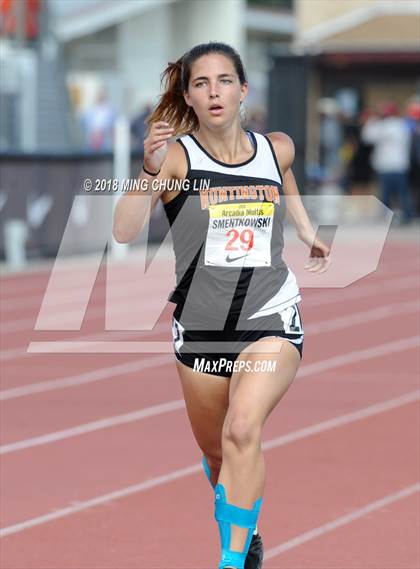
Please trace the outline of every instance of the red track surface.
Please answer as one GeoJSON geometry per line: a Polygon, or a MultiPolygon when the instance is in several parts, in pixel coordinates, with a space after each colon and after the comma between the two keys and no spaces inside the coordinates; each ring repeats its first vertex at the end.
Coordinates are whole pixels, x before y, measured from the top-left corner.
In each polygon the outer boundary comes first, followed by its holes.
{"type": "MultiPolygon", "coordinates": [[[[2,390],[1,523],[2,529],[1,565],[3,569],[61,569],[216,568],[219,554],[218,529],[213,519],[213,494],[199,466],[201,455],[193,439],[182,402],[182,395],[171,354],[26,354],[30,341],[97,338],[170,340],[170,306],[165,310],[153,334],[103,332],[104,274],[100,273],[80,332],[50,332],[33,330],[50,272],[46,270],[4,278],[2,289],[2,390]]],[[[344,289],[303,289],[302,311],[306,334],[303,362],[296,381],[268,421],[264,433],[268,477],[260,524],[267,553],[264,568],[294,569],[418,569],[420,562],[418,543],[419,529],[419,351],[414,339],[419,336],[418,300],[419,284],[418,246],[398,239],[388,241],[377,272],[344,289]]],[[[78,283],[69,283],[69,296],[57,310],[71,310],[78,283]]],[[[130,293],[123,308],[130,309],[130,293]]],[[[153,302],[153,294],[148,294],[147,303],[153,302]]]]}

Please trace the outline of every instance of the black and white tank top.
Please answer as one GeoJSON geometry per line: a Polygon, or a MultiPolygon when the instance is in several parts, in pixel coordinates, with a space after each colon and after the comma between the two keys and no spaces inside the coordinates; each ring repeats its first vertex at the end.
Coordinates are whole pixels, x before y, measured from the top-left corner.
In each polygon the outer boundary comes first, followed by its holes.
{"type": "Polygon", "coordinates": [[[223,163],[210,155],[191,133],[176,139],[184,148],[188,165],[186,188],[164,206],[171,229],[176,262],[177,285],[168,298],[172,302],[183,304],[187,302],[190,308],[200,311],[203,316],[222,317],[228,313],[239,314],[249,319],[276,313],[301,300],[295,276],[282,259],[283,245],[283,222],[285,214],[285,202],[282,190],[282,177],[271,142],[266,136],[248,131],[248,135],[254,147],[254,153],[247,161],[237,164],[223,163]]]}

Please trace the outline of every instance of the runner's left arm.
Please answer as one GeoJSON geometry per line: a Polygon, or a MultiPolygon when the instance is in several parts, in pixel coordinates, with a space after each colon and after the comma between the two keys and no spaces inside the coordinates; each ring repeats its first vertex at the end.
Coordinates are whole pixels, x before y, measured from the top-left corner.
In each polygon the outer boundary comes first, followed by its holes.
{"type": "Polygon", "coordinates": [[[307,213],[301,198],[292,169],[292,165],[295,157],[295,150],[293,141],[287,134],[280,132],[268,133],[268,136],[273,145],[279,167],[283,180],[283,192],[285,196],[288,216],[294,225],[298,236],[310,249],[310,262],[304,267],[310,272],[317,272],[322,273],[326,271],[331,264],[329,247],[318,238],[307,213]]]}

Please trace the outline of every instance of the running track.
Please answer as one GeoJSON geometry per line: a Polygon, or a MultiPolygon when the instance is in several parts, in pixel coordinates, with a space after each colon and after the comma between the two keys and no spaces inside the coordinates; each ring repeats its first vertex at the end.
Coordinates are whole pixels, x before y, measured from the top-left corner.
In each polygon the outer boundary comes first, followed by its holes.
{"type": "MultiPolygon", "coordinates": [[[[201,456],[191,434],[172,357],[167,354],[106,353],[64,354],[27,354],[28,343],[47,340],[137,340],[170,341],[170,305],[164,311],[153,333],[104,332],[104,270],[99,273],[81,332],[50,332],[33,330],[49,275],[49,268],[3,278],[1,293],[2,324],[1,445],[1,568],[6,569],[169,569],[216,568],[219,548],[217,527],[213,519],[213,495],[199,465],[201,456]]],[[[304,289],[301,307],[306,333],[304,358],[298,377],[267,423],[263,438],[269,476],[259,525],[266,545],[266,569],[419,569],[419,543],[419,349],[419,251],[414,239],[401,239],[395,230],[388,240],[377,272],[342,290],[304,289]]],[[[73,310],[79,291],[76,270],[56,306],[63,318],[73,310]]],[[[121,287],[126,291],[118,309],[127,314],[138,289],[127,281],[123,264],[121,271],[121,287]]],[[[169,284],[157,280],[152,291],[144,295],[146,308],[152,305],[158,288],[169,284]]]]}

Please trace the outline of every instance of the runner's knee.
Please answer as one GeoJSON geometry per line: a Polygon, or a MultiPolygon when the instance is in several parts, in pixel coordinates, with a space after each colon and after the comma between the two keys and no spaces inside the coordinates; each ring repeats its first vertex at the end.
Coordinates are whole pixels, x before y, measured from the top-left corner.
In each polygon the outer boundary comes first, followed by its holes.
{"type": "Polygon", "coordinates": [[[261,425],[253,419],[251,415],[243,410],[234,410],[230,411],[226,419],[222,436],[222,443],[227,451],[228,447],[233,445],[237,450],[245,450],[260,443],[261,431],[261,425]]]}

